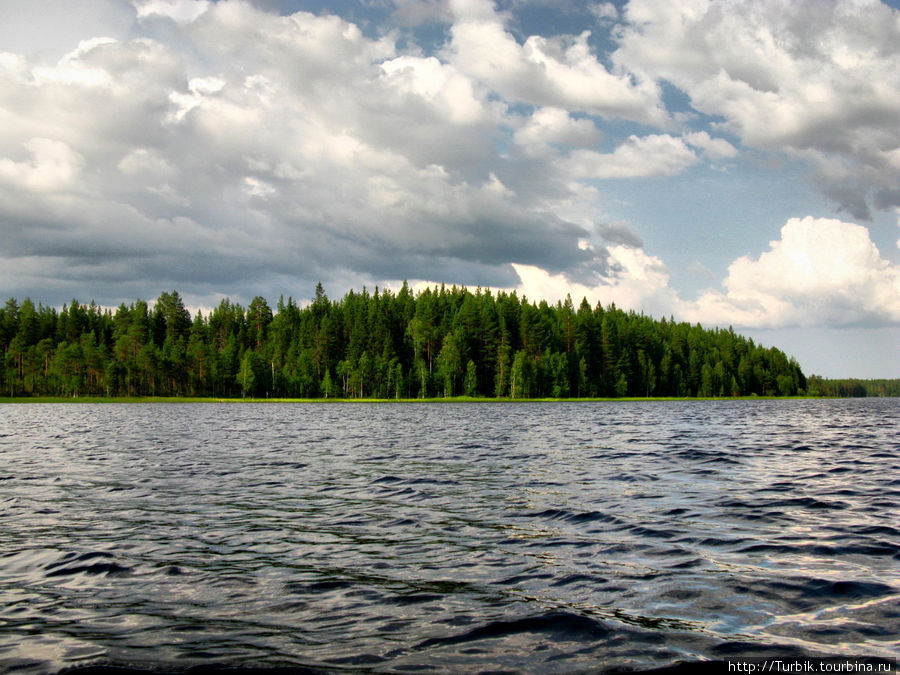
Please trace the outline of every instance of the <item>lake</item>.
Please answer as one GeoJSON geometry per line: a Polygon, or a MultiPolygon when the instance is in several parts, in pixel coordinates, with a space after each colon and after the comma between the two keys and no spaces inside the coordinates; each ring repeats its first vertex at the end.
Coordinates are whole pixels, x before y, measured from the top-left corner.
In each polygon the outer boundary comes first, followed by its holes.
{"type": "Polygon", "coordinates": [[[850,655],[895,658],[900,654],[900,399],[606,403],[40,404],[0,406],[0,669],[37,674],[95,662],[169,670],[210,663],[247,667],[302,666],[327,670],[560,672],[658,668],[686,661],[752,656],[850,655]]]}

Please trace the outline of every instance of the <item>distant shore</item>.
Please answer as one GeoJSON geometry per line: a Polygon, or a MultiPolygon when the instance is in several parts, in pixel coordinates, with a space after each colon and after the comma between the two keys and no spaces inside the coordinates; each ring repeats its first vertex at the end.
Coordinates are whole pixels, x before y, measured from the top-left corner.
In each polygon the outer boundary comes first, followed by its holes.
{"type": "Polygon", "coordinates": [[[514,398],[474,397],[398,398],[250,398],[184,397],[98,397],[94,396],[74,397],[58,397],[36,396],[34,397],[0,397],[0,404],[47,403],[103,403],[118,404],[199,403],[349,403],[502,403],[595,402],[613,403],[620,402],[650,402],[720,401],[789,400],[831,399],[835,397],[808,396],[749,396],[727,397],[632,397],[610,398],[514,398]]]}

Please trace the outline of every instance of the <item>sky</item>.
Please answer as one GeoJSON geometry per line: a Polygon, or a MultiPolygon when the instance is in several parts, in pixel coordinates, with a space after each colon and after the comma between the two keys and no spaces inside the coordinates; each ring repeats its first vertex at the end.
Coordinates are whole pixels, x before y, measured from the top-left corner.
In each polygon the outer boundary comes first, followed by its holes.
{"type": "Polygon", "coordinates": [[[225,297],[247,305],[252,297],[309,299],[318,281],[335,300],[351,289],[448,284],[515,291],[533,300],[589,302],[735,330],[796,357],[806,373],[834,377],[900,377],[900,5],[872,0],[496,0],[0,0],[0,295],[58,306],[74,299],[112,307],[177,289],[190,308],[213,308],[225,297]]]}

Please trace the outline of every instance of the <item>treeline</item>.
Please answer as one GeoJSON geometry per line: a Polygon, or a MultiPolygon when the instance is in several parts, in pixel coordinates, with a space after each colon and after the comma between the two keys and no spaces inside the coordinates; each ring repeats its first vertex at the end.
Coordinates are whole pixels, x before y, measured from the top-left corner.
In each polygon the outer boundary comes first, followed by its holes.
{"type": "Polygon", "coordinates": [[[177,292],[162,293],[153,305],[141,300],[111,310],[74,301],[60,309],[10,299],[0,312],[0,346],[3,356],[1,391],[8,396],[33,395],[77,396],[350,397],[407,398],[463,395],[497,397],[578,397],[792,395],[805,392],[807,382],[798,364],[776,348],[763,348],[729,330],[706,330],[697,325],[660,320],[583,300],[576,309],[570,298],[555,305],[530,302],[518,295],[440,286],[415,294],[404,284],[400,291],[350,292],[339,301],[330,301],[317,284],[314,301],[304,307],[281,297],[273,311],[265,299],[256,296],[246,308],[227,299],[206,315],[191,316],[177,292]]]}
{"type": "Polygon", "coordinates": [[[900,379],[826,379],[816,375],[811,375],[808,379],[808,394],[814,396],[839,397],[895,397],[900,396],[900,379]]]}

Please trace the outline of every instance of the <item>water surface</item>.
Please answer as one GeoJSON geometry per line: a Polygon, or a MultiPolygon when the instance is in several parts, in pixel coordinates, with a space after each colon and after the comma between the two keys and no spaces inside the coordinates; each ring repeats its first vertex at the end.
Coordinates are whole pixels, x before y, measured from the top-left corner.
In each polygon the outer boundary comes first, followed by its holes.
{"type": "Polygon", "coordinates": [[[900,399],[858,400],[499,404],[310,404],[0,405],[0,668],[35,674],[93,662],[176,670],[203,663],[255,667],[304,666],[326,669],[559,672],[658,667],[684,661],[758,655],[858,655],[896,657],[900,652],[900,433],[900,399]]]}

